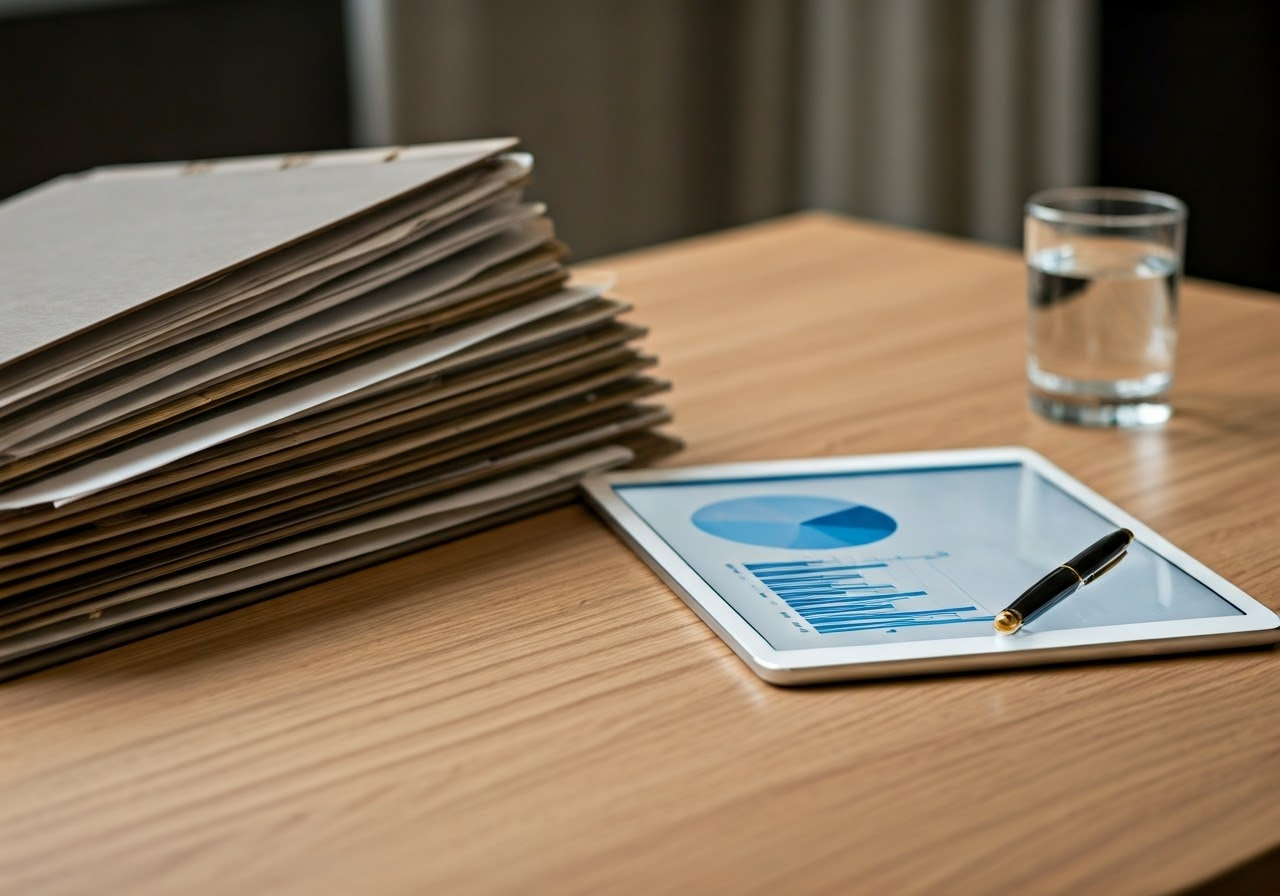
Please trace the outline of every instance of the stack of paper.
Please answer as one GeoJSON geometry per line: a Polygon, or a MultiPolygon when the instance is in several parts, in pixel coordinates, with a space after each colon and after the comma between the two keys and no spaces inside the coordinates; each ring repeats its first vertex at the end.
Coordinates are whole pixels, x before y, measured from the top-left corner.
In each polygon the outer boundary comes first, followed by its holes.
{"type": "Polygon", "coordinates": [[[15,673],[226,609],[562,501],[588,471],[647,461],[678,446],[652,430],[669,416],[648,399],[666,387],[644,373],[653,362],[631,346],[642,330],[618,318],[626,307],[605,297],[608,282],[569,280],[546,210],[521,198],[532,164],[508,139],[411,148],[179,165],[122,167],[60,179],[0,205],[0,522],[0,673],[15,673]]]}

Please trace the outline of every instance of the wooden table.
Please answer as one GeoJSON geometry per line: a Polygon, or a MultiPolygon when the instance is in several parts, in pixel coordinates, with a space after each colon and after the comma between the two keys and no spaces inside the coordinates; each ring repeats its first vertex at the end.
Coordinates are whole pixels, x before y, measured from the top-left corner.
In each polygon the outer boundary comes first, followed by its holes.
{"type": "MultiPolygon", "coordinates": [[[[544,515],[0,687],[0,890],[6,893],[631,892],[1164,892],[1203,880],[1280,843],[1280,654],[1268,651],[804,689],[779,689],[759,681],[589,511],[576,507],[544,515]],[[996,788],[992,771],[1007,764],[1042,769],[996,788]]],[[[1033,447],[1274,608],[1280,599],[1280,301],[1194,281],[1186,285],[1176,416],[1164,430],[1128,433],[1067,428],[1034,418],[1024,407],[1023,268],[1014,253],[819,216],[804,216],[617,258],[612,265],[665,364],[687,463],[1010,444],[1033,447]]]]}

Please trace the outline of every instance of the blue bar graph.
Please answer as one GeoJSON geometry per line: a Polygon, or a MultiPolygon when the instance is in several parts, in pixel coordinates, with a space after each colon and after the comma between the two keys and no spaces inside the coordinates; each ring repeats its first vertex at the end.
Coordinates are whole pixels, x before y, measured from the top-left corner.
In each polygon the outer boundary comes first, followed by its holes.
{"type": "Polygon", "coordinates": [[[763,586],[818,633],[845,633],[875,630],[895,631],[903,628],[989,621],[994,618],[978,606],[963,600],[931,598],[926,590],[904,588],[892,582],[893,572],[888,562],[846,563],[820,560],[783,562],[747,563],[743,565],[763,586]]]}

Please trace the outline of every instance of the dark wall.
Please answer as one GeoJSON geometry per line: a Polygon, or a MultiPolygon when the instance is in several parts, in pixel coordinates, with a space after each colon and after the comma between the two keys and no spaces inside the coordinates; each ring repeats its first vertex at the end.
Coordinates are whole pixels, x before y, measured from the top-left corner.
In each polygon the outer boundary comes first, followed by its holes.
{"type": "Polygon", "coordinates": [[[109,163],[187,159],[340,147],[349,141],[350,121],[341,0],[190,0],[183,2],[123,5],[0,19],[0,198],[63,173],[109,163]]]}
{"type": "Polygon", "coordinates": [[[1101,4],[1100,179],[1103,184],[1149,188],[1178,195],[1189,206],[1186,270],[1191,275],[1280,291],[1280,42],[1280,2],[1265,0],[1106,0],[1101,4]]]}
{"type": "MultiPolygon", "coordinates": [[[[174,0],[101,6],[53,3],[68,11],[0,17],[0,198],[62,173],[115,162],[185,159],[333,148],[348,145],[351,126],[341,0],[174,0]]],[[[1191,206],[1186,270],[1193,275],[1280,291],[1280,214],[1280,3],[1275,0],[1106,0],[1100,3],[1099,183],[1167,190],[1191,206]]],[[[713,109],[712,125],[729,111],[713,109]]]]}

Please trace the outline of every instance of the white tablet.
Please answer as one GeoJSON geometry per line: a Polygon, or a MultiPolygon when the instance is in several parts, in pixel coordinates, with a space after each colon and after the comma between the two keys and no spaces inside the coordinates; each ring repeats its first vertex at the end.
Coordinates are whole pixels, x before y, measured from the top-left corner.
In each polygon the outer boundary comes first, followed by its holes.
{"type": "Polygon", "coordinates": [[[1137,656],[1258,644],[1280,640],[1280,617],[1040,456],[1025,448],[985,449],[632,471],[591,476],[584,483],[585,494],[608,522],[734,651],[765,680],[785,684],[1137,656]],[[1051,607],[1013,635],[996,634],[991,620],[1028,586],[1110,531],[1122,526],[1136,533],[1127,555],[1113,570],[1051,607]]]}

